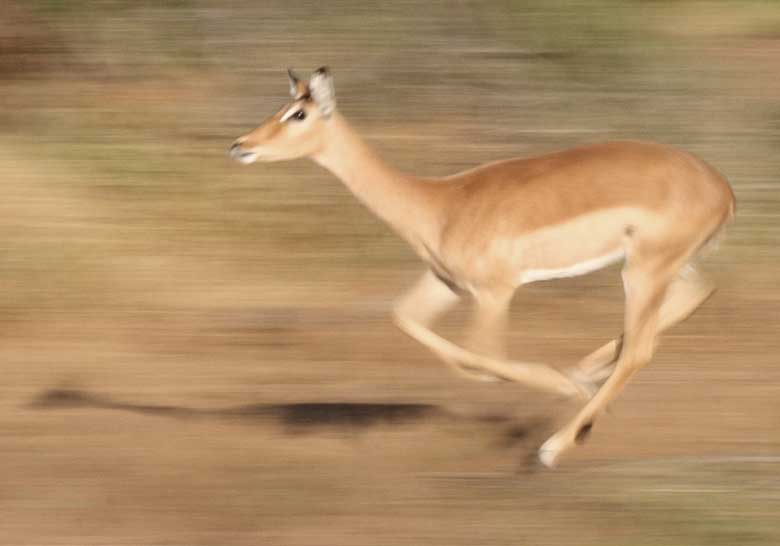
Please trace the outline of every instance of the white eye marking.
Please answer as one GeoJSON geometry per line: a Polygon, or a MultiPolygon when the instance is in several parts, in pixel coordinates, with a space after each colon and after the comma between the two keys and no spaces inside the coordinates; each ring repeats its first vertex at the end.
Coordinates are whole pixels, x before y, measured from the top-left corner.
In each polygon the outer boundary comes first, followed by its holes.
{"type": "Polygon", "coordinates": [[[288,109],[283,115],[280,119],[280,123],[282,123],[286,121],[301,109],[298,105],[294,105],[288,109]]]}

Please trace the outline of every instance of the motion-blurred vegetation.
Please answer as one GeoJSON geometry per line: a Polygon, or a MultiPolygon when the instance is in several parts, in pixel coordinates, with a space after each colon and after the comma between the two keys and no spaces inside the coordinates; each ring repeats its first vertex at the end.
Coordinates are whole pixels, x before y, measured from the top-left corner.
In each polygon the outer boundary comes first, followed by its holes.
{"type": "MultiPolygon", "coordinates": [[[[284,323],[284,309],[332,309],[381,316],[419,266],[410,252],[327,172],[306,161],[243,168],[227,159],[228,144],[286,101],[288,65],[304,71],[326,64],[334,71],[341,110],[386,157],[407,171],[440,176],[493,159],[541,153],[585,142],[630,138],[664,141],[697,153],[728,176],[738,196],[738,220],[718,254],[710,258],[733,315],[729,328],[744,335],[770,327],[780,296],[777,285],[780,151],[780,2],[754,0],[538,0],[394,2],[254,0],[0,0],[0,349],[6,378],[0,389],[6,410],[61,377],[78,377],[112,390],[208,397],[249,389],[246,377],[266,373],[291,397],[306,380],[314,393],[328,373],[308,366],[318,358],[335,367],[350,350],[342,378],[353,378],[357,367],[388,345],[384,331],[372,333],[370,349],[333,333],[312,339],[333,344],[321,356],[284,323]],[[278,358],[263,372],[247,362],[260,358],[249,340],[202,349],[229,334],[209,330],[216,320],[240,331],[241,309],[275,309],[249,337],[277,343],[260,356],[278,358]],[[149,350],[164,364],[149,362],[149,350]]],[[[673,527],[686,544],[777,544],[780,531],[767,510],[778,503],[751,490],[742,493],[757,523],[753,533],[744,535],[728,501],[721,513],[706,495],[645,493],[638,525],[649,532],[634,544],[667,544],[657,522],[673,527]],[[703,527],[695,513],[718,524],[703,527]]],[[[617,290],[618,276],[597,276],[560,289],[539,287],[555,314],[586,286],[617,290]]],[[[591,506],[592,532],[556,533],[587,543],[612,544],[597,527],[609,517],[591,506]]],[[[712,369],[727,370],[749,350],[770,357],[758,333],[712,369]]],[[[744,418],[763,439],[757,451],[778,446],[777,432],[744,418]]],[[[575,492],[560,479],[552,483],[586,503],[604,492],[593,485],[575,492]]],[[[516,529],[494,518],[493,541],[510,544],[516,529]]],[[[487,496],[499,491],[491,485],[448,489],[449,499],[463,493],[461,512],[474,487],[487,496]]],[[[697,479],[686,465],[686,482],[706,490],[723,477],[707,474],[697,479]]],[[[517,500],[512,488],[489,501],[498,513],[517,500]]],[[[32,518],[44,516],[10,496],[4,506],[32,518]]],[[[608,480],[604,486],[635,492],[638,478],[608,480]]],[[[14,544],[37,543],[21,518],[14,544]]],[[[711,318],[709,332],[724,330],[723,316],[711,318]]],[[[599,311],[582,305],[577,312],[590,321],[599,311]]],[[[384,356],[373,372],[381,376],[393,356],[384,356]]],[[[621,311],[618,302],[604,305],[615,319],[621,311]]],[[[343,329],[370,330],[357,319],[343,329]]],[[[728,466],[728,488],[740,485],[728,466]]],[[[434,487],[427,498],[445,503],[434,487]]],[[[525,530],[537,545],[541,531],[525,530]]],[[[623,496],[613,509],[629,510],[623,496]]],[[[256,500],[241,496],[249,512],[256,500]]],[[[315,330],[330,320],[314,318],[315,330]]],[[[547,491],[540,480],[531,490],[547,491]]],[[[447,373],[434,367],[431,378],[447,373]]]]}
{"type": "MultiPolygon", "coordinates": [[[[746,208],[740,210],[743,223],[770,205],[764,197],[777,170],[780,126],[776,64],[780,43],[780,10],[771,2],[717,2],[577,1],[381,3],[233,2],[42,1],[4,3],[0,15],[0,83],[2,90],[3,179],[8,197],[24,199],[25,213],[59,223],[57,203],[67,195],[81,230],[45,241],[51,234],[2,237],[13,260],[3,262],[3,277],[17,279],[19,290],[2,294],[2,305],[31,309],[34,292],[57,285],[57,294],[45,293],[48,306],[71,290],[83,294],[83,275],[96,284],[117,258],[121,268],[138,267],[120,259],[137,252],[156,257],[197,254],[195,261],[235,261],[247,275],[292,261],[291,275],[303,258],[331,270],[367,262],[390,265],[408,257],[403,248],[324,173],[304,163],[283,167],[237,169],[224,158],[225,143],[269,114],[285,97],[284,67],[329,64],[335,69],[342,108],[394,161],[411,170],[437,175],[503,156],[534,153],[587,141],[616,138],[649,138],[679,144],[705,156],[730,176],[746,208]]],[[[772,240],[764,213],[760,224],[742,232],[765,244],[772,240]]],[[[21,208],[6,201],[6,230],[20,224],[12,219],[21,208]]]]}
{"type": "Polygon", "coordinates": [[[732,179],[740,200],[741,233],[762,246],[754,254],[772,254],[776,224],[767,222],[780,143],[780,114],[776,73],[780,39],[780,10],[771,2],[526,1],[506,2],[393,2],[376,5],[350,1],[324,3],[171,1],[5,1],[0,14],[0,81],[2,91],[3,182],[6,188],[6,230],[22,225],[13,215],[27,214],[61,226],[56,233],[10,233],[2,239],[12,259],[2,264],[4,281],[15,279],[17,290],[2,293],[2,307],[59,306],[68,294],[117,297],[117,286],[101,286],[107,269],[118,268],[127,282],[156,276],[160,259],[187,258],[228,268],[235,263],[246,277],[287,265],[291,276],[311,274],[297,266],[304,260],[322,270],[323,277],[359,264],[401,265],[409,256],[395,238],[373,220],[325,173],[305,163],[239,170],[225,159],[225,144],[274,110],[285,98],[284,68],[330,64],[335,70],[343,110],[395,163],[420,173],[443,174],[490,159],[539,152],[588,141],[618,138],[649,138],[681,145],[708,158],[732,179]]]}

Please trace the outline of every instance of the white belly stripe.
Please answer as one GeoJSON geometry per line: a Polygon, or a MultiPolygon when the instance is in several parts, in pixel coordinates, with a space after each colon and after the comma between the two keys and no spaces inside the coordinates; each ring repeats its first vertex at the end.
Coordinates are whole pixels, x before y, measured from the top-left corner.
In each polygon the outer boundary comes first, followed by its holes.
{"type": "Polygon", "coordinates": [[[520,278],[520,284],[527,284],[535,281],[578,276],[606,267],[621,260],[625,257],[625,253],[623,249],[619,250],[606,255],[581,262],[564,268],[552,269],[532,269],[524,271],[520,278]]]}

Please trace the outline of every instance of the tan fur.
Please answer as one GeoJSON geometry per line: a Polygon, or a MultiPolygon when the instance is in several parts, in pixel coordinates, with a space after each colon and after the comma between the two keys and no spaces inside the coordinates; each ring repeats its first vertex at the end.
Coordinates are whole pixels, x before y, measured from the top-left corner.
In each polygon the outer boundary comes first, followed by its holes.
{"type": "Polygon", "coordinates": [[[516,381],[551,392],[592,396],[594,382],[613,359],[615,371],[577,417],[543,446],[539,457],[550,466],[581,435],[636,370],[651,359],[656,333],[690,314],[711,291],[704,280],[689,285],[675,281],[681,268],[734,215],[734,197],[729,184],[715,169],[689,153],[662,144],[628,141],[589,145],[532,158],[520,158],[492,163],[440,179],[424,179],[402,173],[380,159],[337,111],[327,119],[299,87],[294,101],[249,134],[237,140],[230,152],[238,159],[251,152],[264,161],[308,156],[333,172],[367,206],[408,241],[431,270],[396,307],[397,325],[464,374],[479,379],[497,377],[516,381]],[[627,302],[625,334],[586,358],[577,374],[567,377],[541,364],[506,361],[501,335],[513,291],[526,280],[586,272],[592,264],[608,264],[611,256],[627,256],[624,278],[627,302]],[[478,303],[469,343],[471,351],[453,345],[430,330],[436,319],[459,300],[443,283],[458,294],[469,293],[478,303]],[[306,121],[281,120],[291,106],[305,108],[306,121]]]}

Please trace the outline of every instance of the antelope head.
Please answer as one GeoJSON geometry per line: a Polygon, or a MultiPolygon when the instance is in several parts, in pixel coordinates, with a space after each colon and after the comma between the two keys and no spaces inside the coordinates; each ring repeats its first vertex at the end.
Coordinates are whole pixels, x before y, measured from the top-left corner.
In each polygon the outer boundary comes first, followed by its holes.
{"type": "Polygon", "coordinates": [[[326,125],[336,106],[333,78],[326,67],[321,67],[315,71],[308,82],[299,79],[292,70],[288,70],[291,101],[251,132],[237,139],[232,145],[229,152],[232,158],[243,164],[248,164],[258,161],[275,161],[293,159],[315,154],[324,146],[326,125]]]}

